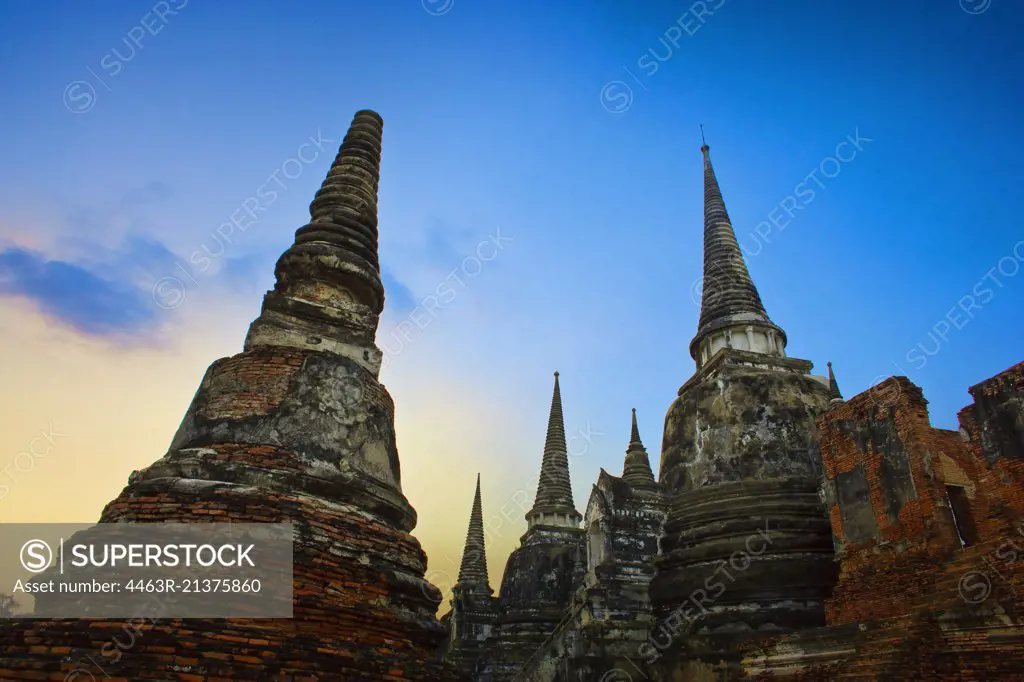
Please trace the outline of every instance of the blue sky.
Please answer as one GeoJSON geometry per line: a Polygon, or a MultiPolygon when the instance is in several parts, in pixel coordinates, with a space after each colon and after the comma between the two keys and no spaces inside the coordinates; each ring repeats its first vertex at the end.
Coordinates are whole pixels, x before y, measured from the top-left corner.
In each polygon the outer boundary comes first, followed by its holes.
{"type": "MultiPolygon", "coordinates": [[[[560,370],[568,429],[603,433],[571,466],[580,508],[600,467],[619,473],[633,406],[655,467],[665,411],[694,366],[687,349],[699,312],[692,295],[701,267],[702,176],[699,125],[703,123],[728,209],[768,313],[789,334],[789,354],[814,361],[818,374],[831,359],[847,397],[888,375],[904,373],[925,389],[935,425],[952,428],[969,386],[1021,360],[1024,283],[1024,228],[1016,211],[1024,168],[1021,36],[1024,7],[1008,0],[764,4],[745,1],[512,3],[311,1],[300,4],[174,0],[155,4],[109,0],[101,3],[12,1],[1,4],[0,123],[0,300],[11,345],[18,315],[41,315],[46,324],[119,355],[145,352],[194,385],[216,353],[236,353],[273,277],[273,264],[308,216],[308,206],[356,109],[373,107],[385,118],[379,246],[389,300],[379,339],[405,321],[419,302],[462,267],[456,297],[390,359],[382,377],[397,400],[403,472],[414,471],[419,457],[453,477],[451,495],[404,480],[425,534],[445,552],[461,543],[464,522],[431,526],[431,513],[468,517],[476,470],[484,470],[484,503],[504,501],[540,463],[553,369],[560,370]],[[276,173],[277,197],[249,228],[218,241],[215,231],[276,173]],[[155,305],[151,290],[168,276],[184,285],[175,306],[155,305]],[[815,196],[786,220],[779,208],[802,182],[815,196]],[[472,449],[440,438],[450,428],[453,441],[466,421],[478,430],[472,449]],[[491,261],[467,261],[498,231],[504,240],[491,261]]],[[[191,396],[167,386],[168,406],[143,464],[160,456],[191,396]]],[[[5,352],[4,364],[30,355],[62,352],[44,345],[5,352]]]]}

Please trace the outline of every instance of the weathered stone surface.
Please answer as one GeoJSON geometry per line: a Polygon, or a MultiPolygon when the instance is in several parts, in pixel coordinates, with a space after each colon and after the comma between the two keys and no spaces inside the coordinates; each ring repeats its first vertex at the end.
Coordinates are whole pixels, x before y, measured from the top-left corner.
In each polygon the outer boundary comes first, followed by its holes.
{"type": "Polygon", "coordinates": [[[542,462],[537,491],[533,506],[526,516],[531,527],[535,524],[577,527],[581,517],[574,507],[568,464],[568,460],[558,372],[554,374],[554,386],[542,462]]]}
{"type": "Polygon", "coordinates": [[[841,579],[827,605],[829,626],[764,641],[748,649],[737,674],[744,678],[789,677],[802,680],[905,679],[952,680],[975,679],[1024,679],[1024,570],[1024,502],[1019,483],[998,470],[1001,464],[1012,460],[1018,432],[1015,419],[990,419],[990,415],[1017,414],[1023,364],[971,388],[976,403],[960,412],[961,434],[931,427],[921,390],[904,377],[893,377],[819,417],[824,469],[823,493],[830,510],[834,539],[842,564],[841,579]],[[865,499],[856,495],[855,529],[848,521],[851,498],[842,491],[849,474],[859,471],[868,488],[866,504],[874,523],[863,522],[865,499]],[[965,519],[955,519],[947,488],[963,487],[967,504],[954,513],[971,517],[976,536],[969,540],[957,532],[965,519]],[[987,448],[980,434],[987,430],[990,443],[1007,443],[1008,458],[998,444],[987,448]],[[981,414],[984,427],[974,420],[981,414]]]}
{"type": "Polygon", "coordinates": [[[444,658],[468,675],[473,675],[488,638],[492,635],[498,614],[498,603],[489,584],[486,559],[480,479],[478,475],[476,488],[458,580],[453,589],[450,612],[444,618],[449,636],[444,648],[444,658]]]}
{"type": "Polygon", "coordinates": [[[298,231],[295,245],[278,260],[276,289],[266,295],[261,316],[252,324],[243,353],[216,361],[208,370],[165,456],[132,476],[126,489],[102,511],[101,523],[222,522],[291,522],[294,527],[294,618],[130,622],[109,620],[17,621],[0,626],[0,680],[75,679],[146,680],[401,680],[446,681],[464,679],[435,655],[444,633],[435,616],[441,592],[424,580],[426,556],[408,532],[415,526],[415,513],[402,493],[391,397],[377,379],[380,352],[372,342],[383,300],[376,257],[376,197],[381,121],[375,112],[358,112],[329,175],[311,208],[312,224],[298,231]]]}
{"type": "Polygon", "coordinates": [[[658,552],[658,543],[665,517],[665,505],[660,486],[654,480],[637,427],[634,409],[630,441],[621,479],[602,470],[590,496],[585,517],[587,564],[583,585],[577,591],[565,617],[520,673],[520,680],[598,680],[615,668],[628,669],[630,657],[637,658],[654,622],[647,589],[654,574],[653,561],[658,552]]]}
{"type": "Polygon", "coordinates": [[[526,532],[519,548],[513,551],[507,562],[500,591],[500,603],[495,637],[487,644],[487,652],[478,669],[478,679],[485,682],[515,679],[522,669],[539,650],[565,616],[579,583],[580,570],[585,564],[584,535],[581,529],[536,527],[526,532]]]}
{"type": "Polygon", "coordinates": [[[666,419],[660,478],[671,501],[651,596],[661,619],[682,608],[694,616],[685,618],[694,632],[736,632],[804,627],[824,624],[824,601],[834,581],[833,551],[828,522],[817,494],[821,471],[814,417],[825,409],[830,398],[827,386],[806,373],[810,363],[724,349],[682,388],[666,419]]]}
{"type": "Polygon", "coordinates": [[[757,290],[750,276],[727,211],[710,158],[709,148],[706,144],[701,147],[704,165],[704,258],[701,309],[697,333],[691,341],[689,350],[699,369],[722,348],[733,348],[783,357],[787,339],[785,332],[769,319],[757,290]]]}
{"type": "Polygon", "coordinates": [[[572,504],[559,380],[556,373],[537,496],[531,509],[526,515],[529,525],[516,550],[509,556],[503,576],[494,631],[477,666],[477,679],[483,682],[499,682],[516,679],[542,650],[545,643],[566,616],[574,594],[581,584],[586,566],[583,531],[577,527],[581,517],[572,504]]]}
{"type": "Polygon", "coordinates": [[[691,491],[704,486],[747,479],[802,478],[817,483],[821,472],[820,458],[817,452],[815,419],[828,405],[828,389],[817,379],[808,374],[812,364],[803,360],[773,358],[736,350],[723,353],[711,364],[685,384],[667,413],[659,478],[672,492],[691,491]]]}
{"type": "MultiPolygon", "coordinates": [[[[244,463],[233,464],[230,475],[241,482],[295,489],[353,503],[390,518],[401,530],[411,530],[416,523],[415,513],[400,492],[400,469],[393,425],[393,400],[372,374],[349,358],[331,353],[319,353],[287,348],[263,347],[215,362],[208,370],[172,442],[170,453],[152,466],[161,475],[180,476],[189,472],[189,467],[202,459],[202,448],[230,437],[233,441],[284,445],[303,454],[303,469],[285,479],[268,479],[261,470],[247,468],[244,463]],[[263,406],[261,401],[272,401],[274,407],[255,413],[244,411],[263,406]],[[266,383],[269,390],[256,393],[266,383]],[[287,379],[287,391],[279,385],[287,379]]],[[[222,465],[209,476],[228,475],[222,465]]]]}

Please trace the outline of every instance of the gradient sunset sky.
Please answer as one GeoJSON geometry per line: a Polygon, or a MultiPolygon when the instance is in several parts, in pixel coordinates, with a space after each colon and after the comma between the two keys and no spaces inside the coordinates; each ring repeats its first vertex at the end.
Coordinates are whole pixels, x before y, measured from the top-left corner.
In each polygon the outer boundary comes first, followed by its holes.
{"type": "Polygon", "coordinates": [[[380,255],[388,301],[377,340],[389,359],[381,377],[394,398],[404,492],[420,515],[416,533],[430,557],[429,579],[446,590],[455,581],[477,473],[481,472],[492,586],[497,590],[506,558],[524,531],[541,459],[554,370],[560,370],[576,507],[582,511],[600,468],[620,474],[633,406],[656,469],[665,412],[695,366],[686,349],[696,329],[702,257],[702,172],[699,125],[703,123],[730,216],[769,314],[789,334],[788,354],[813,361],[820,375],[830,359],[847,398],[899,373],[923,387],[934,425],[951,429],[972,385],[1024,359],[1024,228],[1019,211],[1024,164],[1023,5],[1012,0],[938,0],[758,3],[747,0],[692,2],[406,0],[402,2],[340,0],[294,3],[192,0],[73,2],[0,2],[0,336],[1,340],[0,522],[92,522],[136,470],[162,457],[208,364],[237,352],[273,278],[273,264],[308,217],[308,206],[356,109],[373,108],[385,118],[380,207],[380,255]],[[444,282],[455,292],[431,317],[413,311],[444,282]],[[221,227],[258,197],[262,208],[242,229],[221,227]]]}

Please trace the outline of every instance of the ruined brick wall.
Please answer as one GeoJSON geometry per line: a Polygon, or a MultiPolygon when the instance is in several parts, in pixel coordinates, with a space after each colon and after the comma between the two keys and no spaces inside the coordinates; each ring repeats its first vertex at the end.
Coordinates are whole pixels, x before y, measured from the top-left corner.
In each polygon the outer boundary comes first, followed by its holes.
{"type": "MultiPolygon", "coordinates": [[[[1020,485],[1023,459],[994,456],[995,468],[989,470],[981,435],[990,432],[990,442],[1012,442],[992,424],[978,425],[976,414],[1005,415],[1005,410],[992,405],[980,410],[977,403],[959,414],[966,433],[974,433],[967,444],[959,433],[930,427],[926,402],[919,388],[904,377],[893,377],[819,417],[824,475],[823,493],[827,503],[841,570],[840,581],[828,605],[829,623],[837,624],[906,614],[910,604],[934,589],[938,566],[952,561],[963,548],[947,497],[946,485],[963,486],[967,493],[972,524],[978,533],[973,542],[984,542],[1006,534],[1024,514],[1024,497],[1020,485]]],[[[1003,405],[1020,399],[1021,374],[1019,366],[971,390],[1003,405]]]]}
{"type": "Polygon", "coordinates": [[[1020,363],[970,389],[974,402],[958,413],[962,436],[966,438],[968,455],[976,477],[978,496],[977,504],[972,510],[979,531],[985,538],[1011,532],[1024,521],[1024,363],[1020,363]]]}
{"type": "Polygon", "coordinates": [[[824,477],[823,489],[841,569],[840,580],[826,608],[830,625],[896,615],[905,612],[909,600],[928,591],[932,569],[960,548],[956,527],[948,508],[942,478],[941,456],[945,454],[961,462],[964,458],[962,443],[945,432],[930,427],[926,402],[919,388],[904,377],[894,377],[819,416],[824,477]]]}
{"type": "Polygon", "coordinates": [[[924,679],[944,680],[983,679],[1024,680],[1024,548],[1024,508],[1022,496],[1022,364],[969,389],[976,402],[960,412],[961,433],[930,428],[925,401],[918,388],[903,377],[892,378],[820,416],[819,422],[825,476],[823,486],[842,570],[840,581],[828,605],[829,627],[768,639],[744,652],[742,679],[792,678],[801,680],[924,679]],[[963,487],[975,536],[962,548],[945,486],[963,487]]]}
{"type": "MultiPolygon", "coordinates": [[[[397,573],[383,560],[364,564],[347,558],[358,556],[389,557],[396,564],[419,572],[426,569],[426,556],[415,539],[351,508],[325,508],[313,500],[285,493],[267,495],[215,485],[178,489],[155,484],[129,487],[103,510],[102,522],[292,522],[297,525],[294,552],[294,618],[250,620],[21,621],[0,630],[0,680],[56,679],[44,675],[81,670],[80,679],[111,677],[118,680],[175,679],[196,682],[217,679],[373,680],[450,679],[425,652],[424,630],[401,616],[391,605],[414,604],[432,593],[405,595],[396,590],[397,573]]],[[[220,461],[242,461],[287,469],[300,459],[296,453],[268,447],[217,445],[209,456],[220,461]]]]}

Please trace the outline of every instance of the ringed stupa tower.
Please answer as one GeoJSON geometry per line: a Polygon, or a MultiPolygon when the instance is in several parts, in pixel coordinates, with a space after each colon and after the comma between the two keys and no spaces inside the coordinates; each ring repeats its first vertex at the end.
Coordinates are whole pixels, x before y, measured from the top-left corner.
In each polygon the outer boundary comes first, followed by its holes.
{"type": "Polygon", "coordinates": [[[478,682],[500,682],[517,679],[565,615],[575,591],[582,582],[586,566],[583,530],[579,527],[582,517],[574,505],[569,474],[567,446],[558,371],[556,371],[539,481],[533,506],[526,515],[528,529],[507,561],[501,585],[496,626],[477,669],[478,682]]]}
{"type": "Polygon", "coordinates": [[[100,523],[225,522],[291,522],[294,526],[293,619],[161,620],[147,627],[129,652],[112,660],[102,649],[127,624],[114,621],[40,619],[7,623],[0,631],[0,680],[58,679],[79,669],[76,679],[96,678],[182,680],[218,679],[379,681],[393,679],[446,682],[463,678],[436,658],[444,631],[434,616],[442,593],[423,579],[427,558],[411,534],[417,515],[402,493],[392,399],[378,378],[382,354],[373,341],[385,300],[377,258],[377,197],[383,121],[376,112],[358,111],[329,172],[310,207],[311,221],[296,232],[295,243],[277,260],[275,288],[266,294],[260,316],[251,324],[242,353],[215,361],[208,369],[165,456],[132,476],[127,487],[103,510],[100,523]],[[82,669],[89,659],[103,666],[102,670],[82,669]]]}
{"type": "Polygon", "coordinates": [[[708,144],[701,147],[704,169],[704,278],[699,325],[689,348],[697,372],[682,386],[666,417],[659,479],[670,506],[650,594],[658,617],[680,619],[688,633],[711,638],[779,632],[825,624],[824,603],[837,576],[828,518],[818,494],[822,474],[815,420],[833,398],[828,379],[811,375],[812,362],[786,357],[787,333],[770,319],[744,262],[711,162],[708,144]]]}
{"type": "Polygon", "coordinates": [[[472,678],[476,664],[491,633],[497,614],[497,601],[489,582],[486,557],[484,526],[479,473],[457,582],[452,588],[451,611],[443,618],[448,622],[449,640],[445,646],[443,657],[472,678]]]}

